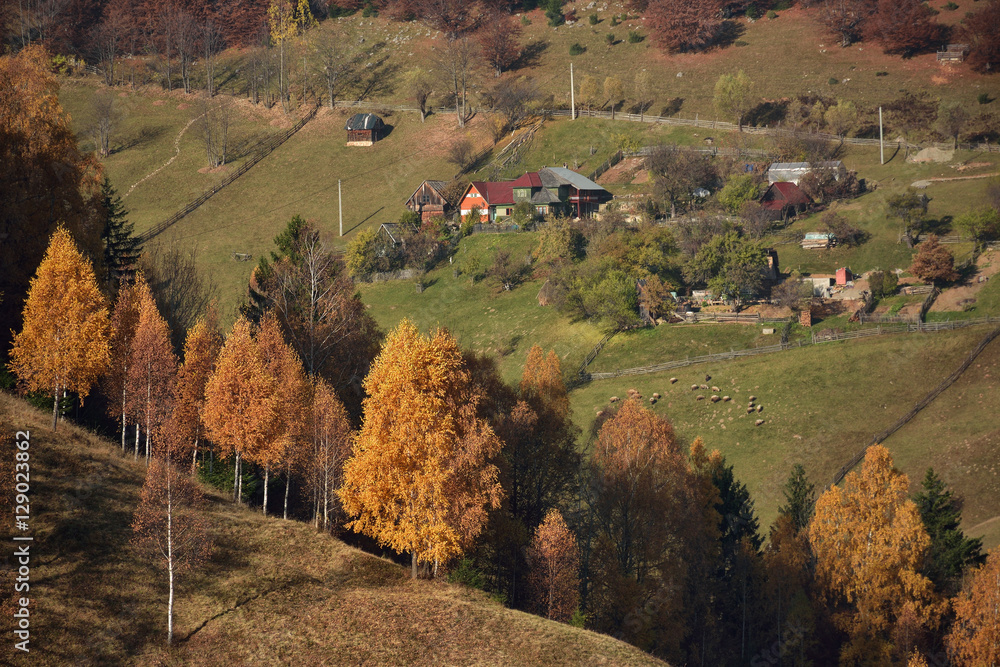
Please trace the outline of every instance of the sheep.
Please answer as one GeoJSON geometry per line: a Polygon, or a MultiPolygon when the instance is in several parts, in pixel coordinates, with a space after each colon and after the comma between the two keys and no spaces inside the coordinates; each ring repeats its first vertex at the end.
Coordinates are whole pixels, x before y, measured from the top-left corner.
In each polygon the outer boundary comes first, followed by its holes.
{"type": "Polygon", "coordinates": [[[758,413],[762,412],[763,408],[763,406],[762,405],[758,405],[756,408],[756,410],[758,413]]]}
{"type": "Polygon", "coordinates": [[[652,396],[654,399],[658,399],[661,397],[659,393],[655,392],[654,392],[652,396]]]}
{"type": "Polygon", "coordinates": [[[699,401],[704,400],[705,397],[702,395],[698,395],[695,399],[699,401]]]}
{"type": "Polygon", "coordinates": [[[756,398],[756,396],[751,395],[748,400],[752,403],[753,402],[755,402],[756,398]]]}
{"type": "Polygon", "coordinates": [[[650,396],[649,401],[651,405],[656,403],[656,398],[650,396]]]}
{"type": "Polygon", "coordinates": [[[674,377],[673,377],[669,379],[669,381],[671,384],[675,384],[678,380],[678,378],[674,377]]]}
{"type": "Polygon", "coordinates": [[[711,380],[711,376],[707,374],[706,373],[705,380],[707,382],[709,382],[711,380]]]}
{"type": "Polygon", "coordinates": [[[720,401],[720,397],[717,395],[713,395],[710,400],[714,403],[716,403],[720,401]]]}
{"type": "Polygon", "coordinates": [[[617,396],[613,396],[608,400],[612,403],[615,403],[619,401],[619,397],[617,396]]]}
{"type": "Polygon", "coordinates": [[[704,390],[708,390],[709,388],[707,384],[703,384],[699,386],[701,387],[700,388],[704,390]]]}
{"type": "Polygon", "coordinates": [[[700,385],[694,384],[692,385],[691,386],[691,390],[694,391],[698,390],[700,385]]]}
{"type": "Polygon", "coordinates": [[[721,390],[716,386],[712,386],[711,388],[713,392],[719,393],[718,392],[721,390]]]}
{"type": "Polygon", "coordinates": [[[759,426],[763,424],[765,420],[761,419],[757,419],[755,422],[755,426],[759,426]]]}
{"type": "Polygon", "coordinates": [[[729,402],[731,399],[731,397],[727,395],[725,396],[723,396],[722,399],[725,402],[729,402]]]}
{"type": "Polygon", "coordinates": [[[754,412],[755,410],[752,406],[747,408],[747,414],[750,414],[754,412]]]}

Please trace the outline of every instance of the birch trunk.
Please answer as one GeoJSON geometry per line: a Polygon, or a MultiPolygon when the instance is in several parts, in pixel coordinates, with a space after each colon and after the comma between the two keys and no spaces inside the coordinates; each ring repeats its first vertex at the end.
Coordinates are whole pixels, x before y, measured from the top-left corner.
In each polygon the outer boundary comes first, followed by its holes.
{"type": "Polygon", "coordinates": [[[55,384],[54,393],[53,418],[52,427],[53,431],[57,430],[58,418],[59,390],[58,379],[55,384]]]}
{"type": "Polygon", "coordinates": [[[173,632],[173,613],[174,591],[174,562],[172,548],[172,490],[169,470],[168,469],[167,488],[167,498],[168,502],[167,511],[167,552],[169,580],[168,615],[168,645],[172,644],[173,632]]]}
{"type": "Polygon", "coordinates": [[[269,472],[269,466],[265,464],[264,494],[262,511],[265,517],[267,515],[268,492],[269,472]]]}

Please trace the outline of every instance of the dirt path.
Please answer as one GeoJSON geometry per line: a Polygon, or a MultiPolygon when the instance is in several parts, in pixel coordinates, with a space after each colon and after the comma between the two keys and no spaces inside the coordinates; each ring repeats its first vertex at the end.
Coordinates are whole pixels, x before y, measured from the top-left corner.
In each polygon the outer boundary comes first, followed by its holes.
{"type": "Polygon", "coordinates": [[[981,255],[977,263],[980,268],[978,272],[971,278],[971,282],[943,291],[935,301],[931,308],[931,312],[955,311],[962,310],[964,303],[970,299],[974,299],[979,290],[986,285],[988,280],[995,279],[1000,280],[1000,277],[994,278],[1000,271],[1000,250],[993,250],[981,255]],[[980,282],[981,277],[985,279],[980,282]]]}
{"type": "Polygon", "coordinates": [[[916,181],[910,185],[913,187],[918,188],[925,188],[932,183],[965,180],[969,180],[993,177],[999,175],[1000,175],[1000,172],[992,172],[981,174],[964,176],[948,177],[932,177],[916,181]]]}
{"type": "Polygon", "coordinates": [[[1000,522],[1000,516],[996,516],[984,521],[968,529],[965,533],[974,535],[984,531],[986,527],[996,522],[1000,522]]]}
{"type": "Polygon", "coordinates": [[[145,181],[154,176],[168,166],[179,156],[180,150],[179,143],[182,137],[194,122],[200,118],[203,114],[190,120],[178,134],[175,138],[174,142],[175,154],[165,163],[158,168],[143,177],[131,186],[122,198],[123,200],[129,196],[136,187],[145,181]]]}

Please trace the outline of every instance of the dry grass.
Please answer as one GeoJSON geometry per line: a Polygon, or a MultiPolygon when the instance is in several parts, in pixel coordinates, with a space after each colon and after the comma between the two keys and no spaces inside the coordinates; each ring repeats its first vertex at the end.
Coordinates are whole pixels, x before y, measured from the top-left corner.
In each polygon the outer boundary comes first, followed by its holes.
{"type": "Polygon", "coordinates": [[[208,507],[216,548],[208,564],[197,573],[182,575],[178,591],[175,648],[165,648],[166,574],[133,554],[129,547],[131,517],[142,484],[144,466],[118,454],[115,444],[66,423],[54,434],[46,427],[48,416],[5,394],[0,394],[0,409],[16,429],[31,429],[32,495],[32,650],[29,658],[16,658],[12,664],[80,665],[151,664],[237,665],[249,664],[663,664],[612,638],[507,609],[477,591],[438,582],[410,581],[404,568],[315,533],[309,525],[270,518],[234,505],[218,493],[210,493],[208,507]]]}

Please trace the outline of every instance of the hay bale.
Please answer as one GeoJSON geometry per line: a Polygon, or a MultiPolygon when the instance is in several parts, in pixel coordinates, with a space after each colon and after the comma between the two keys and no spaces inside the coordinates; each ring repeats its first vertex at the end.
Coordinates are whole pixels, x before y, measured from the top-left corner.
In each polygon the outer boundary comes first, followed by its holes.
{"type": "Polygon", "coordinates": [[[761,419],[757,419],[755,422],[755,426],[759,426],[763,424],[765,420],[761,419]]]}

